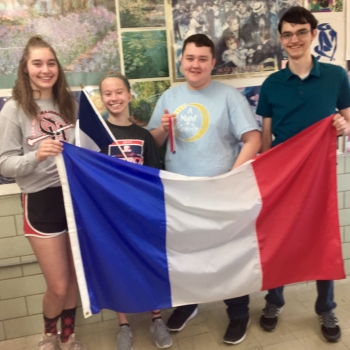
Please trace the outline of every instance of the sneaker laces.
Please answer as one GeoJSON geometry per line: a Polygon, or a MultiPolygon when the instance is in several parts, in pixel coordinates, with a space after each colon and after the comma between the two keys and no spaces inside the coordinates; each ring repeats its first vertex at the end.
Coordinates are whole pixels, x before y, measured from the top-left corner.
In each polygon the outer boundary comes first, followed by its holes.
{"type": "Polygon", "coordinates": [[[336,316],[334,315],[333,311],[329,311],[327,312],[322,312],[320,315],[321,320],[324,327],[329,328],[335,328],[337,325],[338,327],[338,320],[336,316]]]}
{"type": "Polygon", "coordinates": [[[279,306],[278,308],[275,304],[270,303],[266,303],[266,305],[264,309],[262,310],[265,317],[268,318],[274,318],[278,316],[280,310],[279,306]]]}

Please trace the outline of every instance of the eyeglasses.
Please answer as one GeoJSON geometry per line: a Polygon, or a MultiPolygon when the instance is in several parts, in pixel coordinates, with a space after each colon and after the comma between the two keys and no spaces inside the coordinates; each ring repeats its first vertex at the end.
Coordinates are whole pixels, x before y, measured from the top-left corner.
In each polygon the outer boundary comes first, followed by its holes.
{"type": "Polygon", "coordinates": [[[300,30],[294,33],[290,32],[285,32],[281,34],[281,38],[284,40],[291,40],[294,35],[295,35],[300,39],[305,38],[310,31],[311,33],[311,30],[306,30],[306,29],[304,30],[300,30]]]}

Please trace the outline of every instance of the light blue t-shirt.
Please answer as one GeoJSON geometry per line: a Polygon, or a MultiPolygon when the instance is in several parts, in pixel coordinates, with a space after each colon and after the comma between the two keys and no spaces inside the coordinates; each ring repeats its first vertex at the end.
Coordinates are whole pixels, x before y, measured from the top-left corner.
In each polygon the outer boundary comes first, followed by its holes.
{"type": "Polygon", "coordinates": [[[176,153],[172,154],[169,149],[169,142],[167,142],[167,150],[165,158],[165,166],[167,171],[189,176],[213,176],[225,173],[231,170],[239,151],[239,144],[242,134],[254,130],[258,130],[258,125],[246,98],[237,90],[233,87],[213,80],[207,87],[201,90],[191,90],[184,84],[171,88],[163,93],[155,108],[148,126],[149,130],[156,129],[160,124],[160,120],[166,108],[171,113],[176,114],[176,153]]]}

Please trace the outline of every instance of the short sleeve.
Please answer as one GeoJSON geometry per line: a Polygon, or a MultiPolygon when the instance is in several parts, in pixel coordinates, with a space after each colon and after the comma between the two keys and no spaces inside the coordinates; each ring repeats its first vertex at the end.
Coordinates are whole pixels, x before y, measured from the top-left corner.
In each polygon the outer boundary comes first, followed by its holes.
{"type": "Polygon", "coordinates": [[[164,113],[164,105],[163,101],[164,99],[164,95],[166,92],[163,93],[163,94],[157,102],[157,103],[151,117],[147,127],[148,130],[150,131],[159,127],[161,123],[161,117],[164,113]]]}
{"type": "Polygon", "coordinates": [[[238,140],[241,140],[242,135],[247,132],[254,130],[259,130],[258,124],[255,117],[251,107],[246,99],[241,93],[237,91],[237,95],[232,97],[232,101],[236,101],[235,106],[230,112],[230,116],[231,124],[233,125],[233,129],[231,131],[238,140]]]}
{"type": "Polygon", "coordinates": [[[258,104],[256,112],[259,115],[263,117],[271,117],[273,116],[273,112],[270,104],[268,100],[267,93],[267,84],[264,82],[261,88],[260,93],[258,104]]]}

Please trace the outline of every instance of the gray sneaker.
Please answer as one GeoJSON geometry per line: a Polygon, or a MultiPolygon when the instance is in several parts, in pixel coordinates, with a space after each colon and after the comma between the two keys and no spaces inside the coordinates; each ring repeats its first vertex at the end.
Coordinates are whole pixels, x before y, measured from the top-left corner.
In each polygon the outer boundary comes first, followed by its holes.
{"type": "Polygon", "coordinates": [[[156,346],[160,349],[163,349],[171,347],[173,343],[168,330],[164,323],[163,323],[162,319],[155,319],[152,323],[151,327],[151,331],[153,334],[154,341],[156,346]]]}
{"type": "Polygon", "coordinates": [[[131,330],[129,326],[128,325],[124,325],[120,327],[120,331],[118,335],[117,344],[116,350],[133,350],[132,344],[133,340],[133,338],[131,330]]]}
{"type": "Polygon", "coordinates": [[[262,311],[263,311],[263,314],[260,319],[260,326],[261,326],[263,330],[270,332],[274,331],[277,325],[278,319],[278,317],[282,311],[282,307],[278,307],[277,305],[270,303],[266,302],[266,306],[265,307],[262,311]]]}

